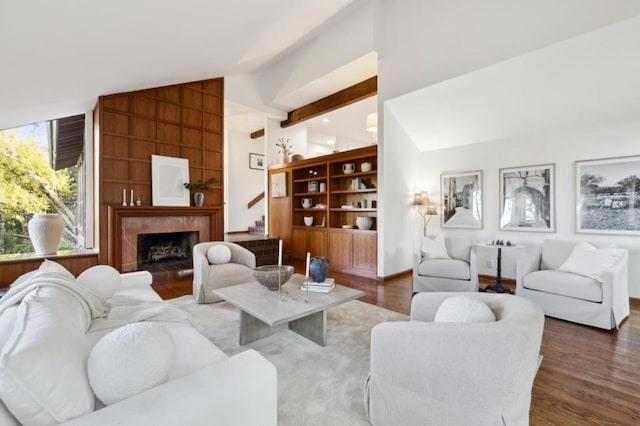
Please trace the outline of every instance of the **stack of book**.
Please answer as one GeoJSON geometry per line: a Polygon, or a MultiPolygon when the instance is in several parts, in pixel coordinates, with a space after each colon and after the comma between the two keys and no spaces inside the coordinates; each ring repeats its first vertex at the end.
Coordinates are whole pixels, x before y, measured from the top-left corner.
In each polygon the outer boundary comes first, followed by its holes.
{"type": "Polygon", "coordinates": [[[308,291],[311,292],[324,293],[328,293],[334,289],[335,285],[335,280],[332,278],[326,278],[326,280],[322,282],[315,282],[303,283],[300,290],[306,291],[308,286],[308,291]]]}

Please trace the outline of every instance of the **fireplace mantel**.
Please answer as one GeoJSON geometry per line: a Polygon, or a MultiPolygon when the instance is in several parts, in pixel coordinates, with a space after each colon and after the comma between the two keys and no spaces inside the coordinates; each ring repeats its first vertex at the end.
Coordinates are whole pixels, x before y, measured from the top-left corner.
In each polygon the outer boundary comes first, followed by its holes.
{"type": "MultiPolygon", "coordinates": [[[[200,235],[200,242],[206,241],[223,240],[223,215],[221,208],[213,207],[170,207],[136,206],[109,205],[108,212],[108,256],[107,263],[122,272],[130,271],[126,267],[123,271],[123,219],[130,218],[159,218],[174,217],[178,220],[184,222],[185,218],[202,217],[206,217],[207,225],[208,235],[200,235]]],[[[144,223],[152,223],[152,221],[147,221],[144,223]]]]}

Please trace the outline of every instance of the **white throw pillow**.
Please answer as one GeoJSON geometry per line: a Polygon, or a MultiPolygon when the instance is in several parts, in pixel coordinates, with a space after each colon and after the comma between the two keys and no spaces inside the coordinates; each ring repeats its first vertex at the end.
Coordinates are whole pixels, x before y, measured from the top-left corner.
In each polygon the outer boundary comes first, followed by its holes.
{"type": "Polygon", "coordinates": [[[576,246],[567,259],[558,269],[560,271],[572,273],[588,277],[600,281],[603,279],[603,273],[613,268],[625,256],[625,249],[581,249],[576,246]]]}
{"type": "Polygon", "coordinates": [[[434,322],[468,323],[475,322],[492,322],[497,320],[494,314],[485,302],[477,298],[470,296],[462,295],[460,296],[455,296],[445,299],[439,307],[434,318],[434,322]]]}
{"type": "Polygon", "coordinates": [[[168,378],[175,359],[175,344],[169,331],[161,325],[148,322],[140,322],[126,325],[115,330],[102,337],[94,347],[91,352],[88,359],[88,375],[91,386],[97,398],[107,406],[130,397],[165,382],[168,378]]]}
{"type": "Polygon", "coordinates": [[[78,276],[76,282],[80,285],[86,286],[106,300],[122,288],[122,278],[119,272],[113,267],[106,265],[97,265],[87,269],[78,276]]]}
{"type": "Polygon", "coordinates": [[[230,249],[225,245],[221,244],[217,244],[210,247],[207,251],[207,258],[210,264],[224,264],[228,263],[231,259],[232,254],[230,249]]]}
{"type": "Polygon", "coordinates": [[[428,237],[423,238],[422,247],[422,252],[423,258],[427,260],[438,259],[451,259],[447,251],[445,242],[445,238],[444,234],[440,234],[433,239],[428,237]]]}

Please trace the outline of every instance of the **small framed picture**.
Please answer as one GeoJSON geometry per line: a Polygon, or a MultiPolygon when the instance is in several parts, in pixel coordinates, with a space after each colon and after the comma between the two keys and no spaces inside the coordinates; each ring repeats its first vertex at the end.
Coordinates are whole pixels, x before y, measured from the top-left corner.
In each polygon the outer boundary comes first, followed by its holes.
{"type": "Polygon", "coordinates": [[[500,168],[499,173],[500,197],[500,230],[543,232],[555,232],[555,164],[550,164],[507,168],[500,168]]]}
{"type": "Polygon", "coordinates": [[[442,228],[466,228],[481,229],[483,226],[482,203],[482,170],[454,173],[441,174],[441,203],[442,207],[441,224],[442,228]]]}
{"type": "Polygon", "coordinates": [[[640,156],[625,157],[580,161],[576,161],[576,232],[630,235],[640,235],[640,156]]]}
{"type": "Polygon", "coordinates": [[[280,173],[275,173],[271,175],[271,197],[276,198],[287,197],[286,172],[278,172],[280,173]]]}
{"type": "Polygon", "coordinates": [[[255,153],[250,153],[249,156],[249,168],[252,169],[260,170],[264,170],[264,155],[255,153]]]}

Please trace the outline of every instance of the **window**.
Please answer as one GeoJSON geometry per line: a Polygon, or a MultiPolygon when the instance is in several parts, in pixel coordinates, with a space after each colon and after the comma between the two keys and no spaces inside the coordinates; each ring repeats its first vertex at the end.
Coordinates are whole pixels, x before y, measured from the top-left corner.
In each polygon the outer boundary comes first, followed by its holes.
{"type": "Polygon", "coordinates": [[[35,213],[57,213],[61,215],[65,224],[63,240],[58,250],[76,249],[84,246],[85,227],[84,222],[84,189],[86,185],[83,160],[84,154],[84,115],[38,123],[0,131],[0,254],[34,253],[28,234],[28,222],[35,213]]]}

